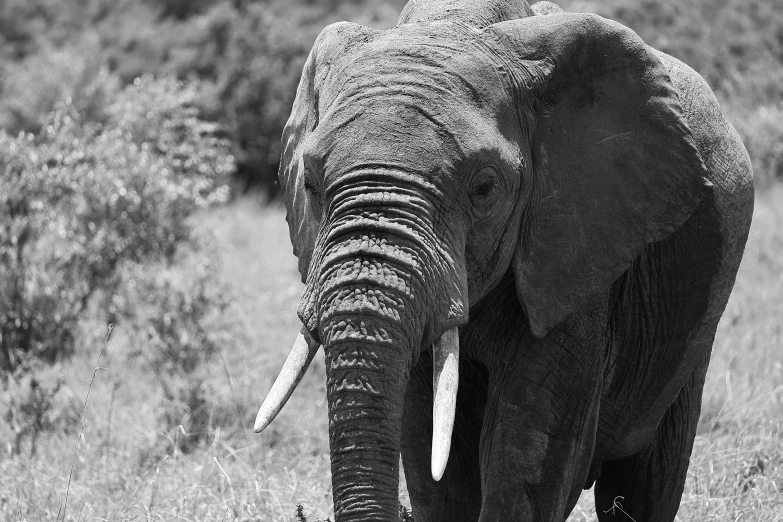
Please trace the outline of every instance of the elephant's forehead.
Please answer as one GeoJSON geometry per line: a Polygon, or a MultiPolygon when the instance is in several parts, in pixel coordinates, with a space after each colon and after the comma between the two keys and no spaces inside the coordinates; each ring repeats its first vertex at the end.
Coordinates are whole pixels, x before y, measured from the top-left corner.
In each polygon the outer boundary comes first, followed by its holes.
{"type": "Polygon", "coordinates": [[[468,161],[489,150],[497,150],[505,130],[514,125],[511,96],[503,84],[493,62],[479,40],[480,35],[474,29],[462,28],[458,38],[445,38],[436,32],[416,31],[391,31],[372,41],[331,67],[319,97],[319,124],[309,148],[314,154],[343,169],[350,164],[377,163],[379,158],[398,166],[415,161],[424,170],[438,164],[440,169],[449,169],[448,163],[468,161]]]}
{"type": "Polygon", "coordinates": [[[455,124],[454,115],[431,108],[394,103],[369,105],[351,118],[340,118],[327,122],[315,132],[311,160],[323,170],[328,184],[353,171],[382,169],[413,174],[436,184],[448,182],[487,164],[516,168],[519,156],[515,142],[506,138],[494,121],[468,110],[459,113],[459,124],[455,124]]]}
{"type": "Polygon", "coordinates": [[[509,95],[500,74],[501,65],[483,43],[481,33],[470,27],[448,25],[443,28],[436,26],[411,28],[404,26],[383,32],[363,45],[353,49],[349,56],[340,57],[329,70],[322,98],[323,108],[327,111],[336,105],[361,104],[367,100],[382,98],[391,103],[398,98],[412,99],[422,106],[435,104],[456,110],[468,104],[486,111],[507,104],[509,95]]]}
{"type": "Polygon", "coordinates": [[[315,151],[323,158],[326,170],[335,173],[363,165],[383,165],[427,172],[432,171],[434,167],[449,168],[445,163],[456,163],[471,156],[471,146],[478,140],[465,138],[476,133],[467,132],[469,119],[463,112],[464,125],[455,126],[443,112],[397,101],[390,103],[366,104],[361,111],[342,114],[338,111],[333,117],[323,123],[314,135],[317,142],[315,151]]]}

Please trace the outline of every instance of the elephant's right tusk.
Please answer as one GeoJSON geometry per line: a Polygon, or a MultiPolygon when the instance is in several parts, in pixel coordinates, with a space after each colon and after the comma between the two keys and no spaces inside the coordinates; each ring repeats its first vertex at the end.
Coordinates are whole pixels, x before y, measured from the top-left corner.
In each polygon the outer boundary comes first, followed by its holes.
{"type": "Polygon", "coordinates": [[[439,481],[442,477],[448,460],[455,415],[459,375],[459,334],[457,328],[452,328],[444,333],[433,345],[433,385],[434,391],[433,414],[433,430],[431,464],[431,472],[434,480],[439,481]]]}
{"type": "Polygon", "coordinates": [[[281,371],[261,406],[257,415],[254,426],[254,430],[257,434],[266,428],[281,410],[301,380],[320,346],[314,342],[308,342],[309,336],[304,328],[298,335],[281,371]]]}

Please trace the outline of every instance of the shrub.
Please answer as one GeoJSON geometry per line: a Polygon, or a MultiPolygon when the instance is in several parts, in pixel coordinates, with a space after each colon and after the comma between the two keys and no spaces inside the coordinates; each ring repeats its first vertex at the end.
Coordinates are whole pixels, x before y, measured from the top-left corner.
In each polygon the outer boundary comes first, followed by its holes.
{"type": "Polygon", "coordinates": [[[173,75],[183,80],[202,79],[198,102],[208,118],[227,126],[243,183],[275,191],[282,128],[288,116],[304,61],[318,33],[327,24],[344,19],[388,27],[393,25],[405,0],[332,0],[323,3],[306,0],[188,0],[83,0],[79,2],[58,2],[54,0],[9,0],[8,5],[0,3],[0,72],[0,94],[0,126],[14,132],[22,130],[36,133],[53,102],[69,95],[76,104],[83,98],[81,86],[97,80],[101,70],[122,84],[144,74],[173,75]]]}
{"type": "Polygon", "coordinates": [[[763,106],[737,114],[732,119],[748,151],[752,161],[756,186],[769,186],[773,181],[783,179],[783,104],[775,106],[763,106]]]}
{"type": "Polygon", "coordinates": [[[235,342],[237,326],[228,312],[232,302],[230,288],[220,279],[216,266],[217,255],[213,252],[201,253],[188,259],[181,259],[174,267],[158,266],[139,266],[125,274],[126,282],[121,293],[115,296],[114,305],[120,314],[129,319],[135,347],[129,355],[136,359],[150,372],[162,380],[172,376],[187,376],[192,374],[204,363],[209,361],[223,349],[230,349],[235,342]]]}
{"type": "Polygon", "coordinates": [[[224,123],[230,131],[234,152],[238,159],[238,176],[248,186],[261,186],[273,195],[277,192],[277,172],[282,131],[289,115],[304,63],[319,32],[329,23],[346,20],[387,27],[393,26],[405,1],[400,0],[372,1],[293,2],[276,0],[268,2],[224,2],[216,5],[201,18],[199,26],[191,25],[192,29],[186,42],[177,42],[167,69],[182,77],[195,73],[206,80],[199,101],[208,117],[224,123]]]}
{"type": "Polygon", "coordinates": [[[245,404],[236,397],[221,395],[212,380],[203,375],[190,375],[186,378],[175,376],[161,380],[163,398],[158,409],[158,424],[165,437],[163,445],[158,448],[158,454],[168,454],[174,449],[186,454],[191,452],[206,442],[213,440],[219,430],[223,430],[221,438],[227,439],[249,428],[246,421],[248,410],[245,404]]]}
{"type": "MultiPolygon", "coordinates": [[[[52,0],[3,0],[0,9],[0,128],[36,132],[54,100],[70,95],[75,103],[94,98],[97,113],[102,102],[81,87],[112,79],[125,84],[146,73],[202,80],[198,100],[205,118],[226,125],[237,162],[237,175],[245,185],[259,185],[274,194],[282,128],[289,114],[302,66],[319,31],[331,22],[347,20],[382,28],[393,26],[406,0],[181,0],[81,0],[75,3],[52,0]]],[[[630,26],[648,43],[683,60],[702,74],[721,97],[740,107],[757,107],[777,103],[783,96],[783,69],[779,66],[783,52],[783,2],[765,0],[603,0],[559,0],[562,8],[573,11],[592,11],[630,26]]]]}
{"type": "Polygon", "coordinates": [[[0,369],[13,369],[27,355],[52,360],[73,350],[75,328],[91,299],[100,292],[112,294],[120,280],[119,268],[125,264],[172,260],[178,246],[193,241],[193,228],[188,218],[196,209],[227,199],[227,188],[216,181],[231,173],[234,164],[226,140],[219,136],[217,125],[201,121],[192,105],[196,89],[171,80],[156,81],[144,77],[120,93],[108,109],[106,125],[87,122],[75,106],[66,103],[50,114],[40,135],[20,134],[14,138],[0,130],[0,327],[0,369]]]}
{"type": "Polygon", "coordinates": [[[14,455],[20,454],[24,437],[30,440],[30,454],[35,456],[38,437],[44,432],[70,432],[78,426],[80,415],[80,405],[75,397],[62,388],[63,381],[59,375],[52,380],[42,368],[36,367],[18,371],[15,379],[9,379],[2,384],[3,392],[1,416],[10,432],[14,443],[8,442],[7,453],[14,455]]]}
{"type": "Polygon", "coordinates": [[[0,77],[0,89],[3,95],[0,99],[0,128],[9,129],[13,132],[26,132],[39,133],[49,113],[63,100],[70,100],[82,119],[98,122],[105,122],[104,112],[108,100],[114,97],[119,89],[117,78],[110,74],[100,58],[100,43],[95,35],[86,35],[79,40],[63,47],[43,46],[39,51],[17,62],[11,62],[5,66],[5,74],[0,77]]]}
{"type": "Polygon", "coordinates": [[[147,1],[161,8],[163,16],[170,16],[179,19],[184,19],[200,13],[207,5],[215,3],[215,0],[156,0],[152,1],[148,0],[147,1]]]}
{"type": "Polygon", "coordinates": [[[173,449],[188,453],[213,436],[217,428],[232,430],[244,426],[247,409],[230,385],[230,395],[223,394],[214,383],[228,372],[214,370],[224,365],[224,352],[232,349],[240,335],[241,329],[230,310],[233,300],[230,288],[220,279],[217,268],[217,255],[202,243],[200,249],[171,266],[138,266],[126,272],[122,291],[114,296],[114,309],[127,320],[133,347],[128,355],[140,363],[155,379],[162,392],[162,400],[158,408],[157,421],[166,440],[156,453],[167,454],[173,449]]]}

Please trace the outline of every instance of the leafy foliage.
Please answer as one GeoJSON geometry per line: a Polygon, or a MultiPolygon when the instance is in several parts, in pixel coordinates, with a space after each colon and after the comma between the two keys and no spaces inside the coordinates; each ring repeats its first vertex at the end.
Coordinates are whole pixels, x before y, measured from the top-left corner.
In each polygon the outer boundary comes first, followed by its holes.
{"type": "Polygon", "coordinates": [[[122,274],[123,284],[111,298],[111,307],[129,323],[133,341],[129,356],[139,361],[147,372],[151,372],[160,378],[191,374],[202,364],[208,361],[224,347],[232,345],[233,341],[225,330],[230,321],[226,316],[231,304],[230,290],[220,276],[216,275],[217,253],[200,251],[188,252],[190,260],[178,254],[176,264],[148,264],[129,267],[122,274]]]}
{"type": "Polygon", "coordinates": [[[0,368],[11,369],[27,354],[50,360],[73,349],[75,326],[96,292],[112,293],[119,281],[118,270],[123,264],[170,260],[180,244],[192,241],[192,227],[187,218],[197,209],[227,198],[227,189],[216,181],[231,172],[234,164],[225,139],[217,136],[218,126],[200,120],[192,104],[196,90],[171,80],[155,81],[145,77],[121,92],[107,110],[108,121],[105,125],[86,122],[76,106],[66,103],[50,114],[40,135],[22,133],[14,138],[0,131],[0,290],[0,368]]]}
{"type": "MultiPolygon", "coordinates": [[[[308,0],[82,0],[74,3],[51,0],[5,0],[0,8],[0,126],[12,131],[37,132],[56,101],[70,95],[74,103],[91,103],[95,112],[100,112],[101,94],[146,74],[201,80],[196,99],[206,118],[226,125],[242,183],[262,186],[274,194],[282,128],[287,119],[305,59],[319,31],[331,22],[347,20],[385,29],[394,25],[405,0],[331,0],[323,2],[308,0]]],[[[783,96],[783,3],[764,0],[605,0],[560,0],[564,10],[595,12],[626,24],[639,33],[646,42],[685,61],[701,73],[726,104],[738,108],[731,112],[748,125],[753,125],[749,110],[776,104],[783,96]]]]}
{"type": "Polygon", "coordinates": [[[0,49],[6,44],[5,63],[0,53],[0,95],[0,126],[12,131],[36,132],[56,101],[70,95],[75,104],[95,97],[87,87],[100,78],[99,84],[126,84],[147,73],[190,80],[200,79],[197,102],[206,118],[227,126],[240,177],[249,185],[262,185],[274,193],[281,131],[288,116],[304,61],[318,33],[327,23],[347,19],[372,25],[393,26],[404,0],[351,0],[322,2],[275,0],[214,0],[153,2],[146,0],[84,0],[73,4],[48,0],[11,0],[0,8],[0,28],[13,27],[8,33],[0,31],[0,49]]]}
{"type": "Polygon", "coordinates": [[[53,383],[48,383],[41,379],[41,368],[32,369],[27,368],[24,372],[18,372],[18,378],[8,380],[2,384],[3,394],[0,410],[4,421],[12,433],[13,443],[8,443],[8,453],[19,456],[24,438],[29,438],[31,456],[36,454],[38,436],[44,432],[63,432],[68,433],[74,430],[79,421],[79,405],[74,396],[67,393],[61,393],[63,381],[59,376],[53,383]]]}
{"type": "Polygon", "coordinates": [[[131,325],[133,349],[129,355],[154,376],[161,387],[162,399],[157,411],[158,424],[167,439],[159,453],[168,453],[173,449],[188,453],[213,436],[216,428],[242,428],[248,408],[238,401],[233,389],[228,396],[215,391],[213,383],[214,377],[223,375],[223,371],[215,371],[224,359],[224,351],[230,351],[242,337],[232,311],[231,290],[217,273],[217,253],[202,246],[198,256],[194,254],[190,258],[200,258],[194,267],[194,259],[181,260],[171,268],[139,266],[125,274],[126,283],[113,302],[131,325]]]}
{"type": "Polygon", "coordinates": [[[783,104],[777,105],[765,105],[748,110],[743,117],[735,117],[737,131],[741,136],[752,160],[756,186],[769,186],[774,180],[783,180],[783,104]]]}
{"type": "Polygon", "coordinates": [[[185,37],[173,44],[172,57],[160,66],[162,70],[182,78],[197,76],[205,81],[199,102],[209,117],[226,124],[230,131],[241,179],[246,183],[265,186],[272,194],[276,192],[276,175],[280,152],[280,136],[289,114],[304,62],[317,35],[329,23],[346,19],[371,25],[392,26],[404,2],[398,0],[386,1],[362,0],[349,2],[286,2],[282,1],[218,3],[198,17],[199,25],[185,21],[178,26],[185,37]]]}

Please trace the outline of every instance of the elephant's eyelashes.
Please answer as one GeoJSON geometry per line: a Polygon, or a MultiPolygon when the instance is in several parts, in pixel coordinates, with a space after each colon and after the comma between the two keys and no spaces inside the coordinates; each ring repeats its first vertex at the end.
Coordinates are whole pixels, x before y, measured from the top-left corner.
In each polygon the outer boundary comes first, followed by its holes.
{"type": "Polygon", "coordinates": [[[322,197],[313,178],[312,174],[308,171],[305,175],[304,183],[304,187],[308,197],[308,199],[314,214],[319,218],[321,214],[322,202],[322,197]]]}
{"type": "Polygon", "coordinates": [[[477,212],[484,213],[489,210],[494,195],[497,190],[498,182],[497,173],[491,168],[482,168],[479,172],[471,188],[469,196],[471,203],[477,212]]]}
{"type": "Polygon", "coordinates": [[[496,181],[493,179],[488,179],[482,181],[479,185],[475,187],[471,195],[471,199],[483,199],[488,197],[495,191],[496,181]]]}

